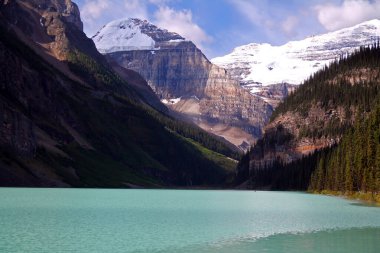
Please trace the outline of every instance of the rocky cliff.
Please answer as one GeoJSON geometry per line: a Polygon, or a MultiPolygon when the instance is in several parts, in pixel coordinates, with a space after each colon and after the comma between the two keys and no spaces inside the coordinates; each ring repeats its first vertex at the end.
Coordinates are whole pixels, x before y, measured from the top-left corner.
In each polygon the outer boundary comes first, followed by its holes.
{"type": "Polygon", "coordinates": [[[261,130],[268,120],[272,110],[271,106],[261,99],[252,95],[247,91],[241,88],[239,82],[231,78],[224,69],[212,64],[192,42],[186,40],[179,35],[157,27],[148,22],[137,19],[127,19],[114,21],[104,26],[93,38],[97,48],[109,58],[115,61],[125,68],[135,70],[145,78],[150,86],[163,102],[175,111],[177,115],[189,119],[209,132],[222,136],[237,146],[252,143],[257,137],[261,136],[261,130]]]}

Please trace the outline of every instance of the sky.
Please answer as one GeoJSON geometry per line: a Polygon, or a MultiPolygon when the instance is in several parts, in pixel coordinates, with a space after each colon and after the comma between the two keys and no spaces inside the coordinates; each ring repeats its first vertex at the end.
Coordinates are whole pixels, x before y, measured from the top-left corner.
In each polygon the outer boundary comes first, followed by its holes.
{"type": "Polygon", "coordinates": [[[82,20],[84,24],[84,30],[88,37],[92,37],[102,26],[113,20],[131,17],[145,19],[162,28],[178,33],[187,39],[192,40],[205,54],[209,58],[220,56],[230,53],[235,47],[251,43],[269,43],[273,45],[282,45],[289,41],[302,39],[308,36],[324,33],[355,25],[362,22],[376,18],[380,18],[380,0],[72,0],[79,5],[82,20]]]}

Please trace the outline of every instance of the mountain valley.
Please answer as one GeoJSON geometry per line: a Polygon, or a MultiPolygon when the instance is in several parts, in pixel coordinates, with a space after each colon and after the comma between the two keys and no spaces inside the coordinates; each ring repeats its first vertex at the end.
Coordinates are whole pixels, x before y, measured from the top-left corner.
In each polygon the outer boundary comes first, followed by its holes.
{"type": "Polygon", "coordinates": [[[0,60],[4,63],[1,67],[0,109],[3,123],[0,128],[0,186],[98,187],[219,187],[236,187],[246,189],[267,189],[354,192],[376,192],[380,184],[378,123],[380,87],[379,36],[380,20],[373,20],[333,32],[286,43],[283,47],[254,43],[236,48],[231,54],[209,60],[194,43],[178,34],[137,18],[125,18],[105,24],[92,39],[85,35],[78,7],[69,0],[19,0],[2,2],[0,12],[0,60]]]}
{"type": "Polygon", "coordinates": [[[0,253],[38,252],[187,253],[242,253],[261,252],[324,253],[328,252],[361,253],[379,253],[380,248],[380,19],[380,0],[304,1],[277,1],[229,0],[223,1],[175,0],[0,0],[0,253]],[[321,34],[304,38],[313,31],[321,34]]]}

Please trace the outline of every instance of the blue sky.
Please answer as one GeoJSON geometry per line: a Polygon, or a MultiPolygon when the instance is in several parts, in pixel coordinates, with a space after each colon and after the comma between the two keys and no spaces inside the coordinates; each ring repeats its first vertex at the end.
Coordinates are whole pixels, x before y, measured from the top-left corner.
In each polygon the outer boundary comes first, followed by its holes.
{"type": "Polygon", "coordinates": [[[145,19],[163,28],[174,31],[191,40],[202,49],[208,58],[224,55],[232,51],[235,47],[253,42],[280,45],[290,40],[296,40],[309,36],[339,29],[357,24],[364,21],[380,17],[380,0],[74,0],[79,6],[86,34],[90,37],[105,24],[113,20],[128,17],[135,17],[145,19]]]}

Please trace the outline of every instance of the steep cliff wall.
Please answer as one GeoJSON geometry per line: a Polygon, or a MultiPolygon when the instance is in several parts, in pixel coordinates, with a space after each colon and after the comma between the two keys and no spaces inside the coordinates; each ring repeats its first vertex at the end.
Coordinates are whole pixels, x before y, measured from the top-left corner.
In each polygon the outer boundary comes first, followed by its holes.
{"type": "Polygon", "coordinates": [[[188,41],[183,41],[172,43],[159,43],[160,50],[138,50],[115,52],[106,55],[113,59],[125,68],[135,70],[143,76],[154,91],[161,99],[174,98],[180,97],[186,94],[196,96],[200,98],[204,97],[204,90],[208,81],[211,65],[200,50],[196,48],[194,44],[188,41]]]}
{"type": "Polygon", "coordinates": [[[261,130],[267,121],[272,112],[272,107],[263,100],[243,89],[238,82],[230,77],[225,70],[212,64],[204,55],[191,41],[187,41],[178,35],[159,28],[147,22],[136,19],[129,19],[112,22],[104,27],[93,38],[99,50],[105,53],[108,57],[127,69],[131,69],[139,73],[145,78],[152,89],[166,105],[184,117],[192,121],[208,131],[224,137],[238,146],[254,142],[256,138],[261,137],[261,130]],[[140,38],[136,39],[137,34],[140,38]]]}

